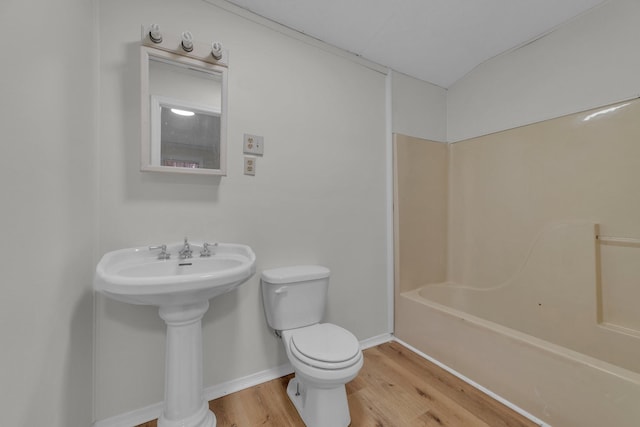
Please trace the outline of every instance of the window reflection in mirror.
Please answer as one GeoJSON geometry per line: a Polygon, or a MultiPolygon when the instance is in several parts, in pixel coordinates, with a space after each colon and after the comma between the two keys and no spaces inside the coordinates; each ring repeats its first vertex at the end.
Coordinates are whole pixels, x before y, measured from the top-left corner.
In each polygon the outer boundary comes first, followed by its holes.
{"type": "Polygon", "coordinates": [[[214,169],[220,169],[220,112],[205,106],[199,106],[164,97],[152,96],[152,138],[151,155],[152,163],[163,166],[214,169]]]}
{"type": "Polygon", "coordinates": [[[190,58],[180,58],[162,51],[156,52],[148,48],[143,48],[143,73],[147,72],[147,80],[143,74],[143,118],[148,104],[148,135],[143,132],[142,163],[142,170],[225,175],[225,132],[224,119],[225,69],[211,64],[201,64],[190,58]]]}

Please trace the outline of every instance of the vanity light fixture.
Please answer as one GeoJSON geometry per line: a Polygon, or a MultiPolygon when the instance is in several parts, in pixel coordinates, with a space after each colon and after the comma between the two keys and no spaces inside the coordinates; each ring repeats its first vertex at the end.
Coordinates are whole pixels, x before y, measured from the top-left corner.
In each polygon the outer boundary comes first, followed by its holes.
{"type": "Polygon", "coordinates": [[[220,60],[222,57],[222,44],[219,42],[213,42],[212,44],[211,53],[213,57],[217,60],[220,60]]]}
{"type": "Polygon", "coordinates": [[[199,61],[216,66],[228,67],[228,54],[222,43],[214,40],[207,43],[203,43],[194,39],[193,35],[190,31],[186,31],[176,34],[165,34],[161,32],[159,24],[153,24],[147,26],[142,24],[141,31],[142,45],[151,48],[160,50],[199,61]]]}
{"type": "Polygon", "coordinates": [[[192,52],[194,47],[193,42],[193,38],[192,34],[188,31],[184,31],[181,36],[182,40],[182,44],[181,42],[182,47],[185,52],[192,52]]]}
{"type": "Polygon", "coordinates": [[[157,44],[162,43],[163,39],[158,24],[153,24],[150,26],[149,35],[150,39],[152,42],[157,44]]]}
{"type": "Polygon", "coordinates": [[[183,116],[189,117],[195,115],[195,113],[191,111],[184,110],[173,108],[171,108],[171,112],[178,115],[183,116]]]}

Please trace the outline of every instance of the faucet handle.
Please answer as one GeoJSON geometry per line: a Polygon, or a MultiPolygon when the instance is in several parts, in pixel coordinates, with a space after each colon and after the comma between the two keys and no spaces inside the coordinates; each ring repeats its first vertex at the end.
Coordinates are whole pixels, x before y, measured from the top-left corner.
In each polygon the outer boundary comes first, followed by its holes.
{"type": "Polygon", "coordinates": [[[210,247],[214,246],[214,247],[218,245],[218,243],[210,244],[206,242],[204,242],[203,245],[203,249],[200,253],[200,256],[203,257],[207,257],[211,256],[212,253],[211,252],[210,247]]]}
{"type": "Polygon", "coordinates": [[[167,248],[166,244],[161,244],[163,245],[153,246],[149,246],[149,250],[156,250],[160,249],[161,251],[158,255],[158,259],[162,260],[166,260],[170,258],[170,253],[167,252],[167,248]]]}
{"type": "Polygon", "coordinates": [[[192,257],[192,250],[187,238],[186,236],[184,239],[184,244],[183,248],[179,251],[179,255],[181,259],[193,258],[192,257]]]}

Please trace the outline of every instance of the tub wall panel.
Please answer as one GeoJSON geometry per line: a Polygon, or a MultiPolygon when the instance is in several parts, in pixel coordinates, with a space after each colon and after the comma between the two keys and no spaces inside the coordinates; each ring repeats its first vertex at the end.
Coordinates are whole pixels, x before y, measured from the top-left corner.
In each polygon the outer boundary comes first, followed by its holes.
{"type": "Polygon", "coordinates": [[[448,145],[427,140],[398,134],[394,134],[394,204],[396,263],[395,267],[397,291],[402,292],[419,287],[426,283],[440,282],[446,279],[447,215],[448,185],[448,145]]]}

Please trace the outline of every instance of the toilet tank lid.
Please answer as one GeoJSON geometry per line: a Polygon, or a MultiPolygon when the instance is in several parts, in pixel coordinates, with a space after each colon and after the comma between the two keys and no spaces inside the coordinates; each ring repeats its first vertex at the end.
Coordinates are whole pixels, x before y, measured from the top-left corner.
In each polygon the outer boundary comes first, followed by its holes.
{"type": "Polygon", "coordinates": [[[299,265],[297,266],[284,267],[265,270],[262,273],[262,279],[266,282],[276,284],[282,284],[307,281],[325,278],[329,277],[330,273],[329,269],[323,266],[315,265],[299,265]]]}

